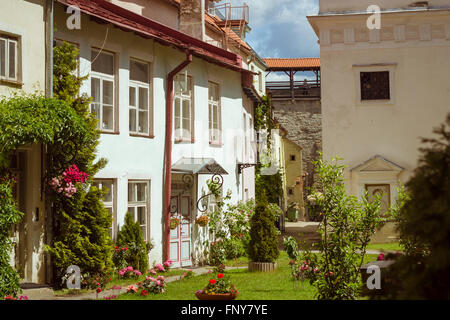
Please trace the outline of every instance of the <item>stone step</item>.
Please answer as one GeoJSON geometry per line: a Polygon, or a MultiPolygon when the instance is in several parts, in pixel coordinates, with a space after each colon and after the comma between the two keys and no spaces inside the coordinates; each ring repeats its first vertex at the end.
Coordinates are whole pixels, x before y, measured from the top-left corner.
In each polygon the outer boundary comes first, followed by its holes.
{"type": "Polygon", "coordinates": [[[48,285],[43,285],[31,283],[22,283],[21,285],[22,293],[19,295],[26,296],[27,296],[29,300],[53,300],[54,298],[54,293],[51,287],[47,286],[48,285]]]}

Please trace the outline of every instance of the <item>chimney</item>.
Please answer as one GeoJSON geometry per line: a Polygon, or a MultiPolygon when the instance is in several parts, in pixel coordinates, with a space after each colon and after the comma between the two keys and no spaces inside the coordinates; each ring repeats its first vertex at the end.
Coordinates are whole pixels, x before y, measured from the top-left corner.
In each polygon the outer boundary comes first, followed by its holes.
{"type": "Polygon", "coordinates": [[[180,0],[180,31],[198,39],[204,41],[205,35],[205,0],[180,0]]]}

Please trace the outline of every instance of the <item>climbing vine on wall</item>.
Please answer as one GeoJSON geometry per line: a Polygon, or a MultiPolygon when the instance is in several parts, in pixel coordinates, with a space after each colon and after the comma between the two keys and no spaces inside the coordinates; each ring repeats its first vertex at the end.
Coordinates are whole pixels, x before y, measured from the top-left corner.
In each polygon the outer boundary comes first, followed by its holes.
{"type": "MultiPolygon", "coordinates": [[[[279,199],[281,199],[283,195],[282,182],[282,177],[279,171],[274,175],[261,175],[261,168],[270,166],[270,164],[263,165],[260,160],[256,167],[255,189],[256,191],[256,200],[261,199],[265,192],[269,203],[279,204],[279,199]]],[[[258,137],[259,142],[264,135],[267,143],[268,155],[270,156],[272,133],[272,129],[275,129],[275,124],[272,115],[272,104],[270,98],[266,96],[262,98],[262,102],[255,108],[255,119],[254,124],[258,137]],[[262,134],[262,132],[267,132],[267,136],[262,134]]]]}
{"type": "Polygon", "coordinates": [[[14,225],[19,222],[23,215],[17,208],[12,190],[16,180],[8,168],[12,153],[19,147],[37,143],[50,144],[75,139],[82,141],[89,135],[87,125],[66,102],[55,99],[47,99],[38,95],[16,95],[10,98],[1,98],[0,103],[0,231],[0,297],[7,295],[16,295],[19,291],[19,276],[9,263],[10,255],[13,245],[11,238],[11,232],[14,225]]]}

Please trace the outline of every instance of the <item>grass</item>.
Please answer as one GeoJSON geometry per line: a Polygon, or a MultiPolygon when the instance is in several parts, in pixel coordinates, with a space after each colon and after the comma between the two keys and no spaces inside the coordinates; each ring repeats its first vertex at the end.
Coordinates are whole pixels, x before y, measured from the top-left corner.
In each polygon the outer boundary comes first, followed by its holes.
{"type": "MultiPolygon", "coordinates": [[[[311,300],[315,299],[316,289],[310,285],[308,281],[305,281],[300,285],[295,286],[290,274],[289,259],[285,252],[281,252],[277,264],[277,270],[272,272],[250,272],[246,269],[225,270],[225,274],[229,275],[232,282],[240,293],[239,294],[237,300],[311,300]]],[[[144,297],[138,295],[126,294],[120,296],[119,299],[124,300],[196,300],[195,291],[203,288],[208,282],[212,275],[207,274],[180,281],[171,282],[166,285],[166,293],[158,295],[151,295],[144,297]]],[[[227,262],[226,266],[247,266],[248,259],[244,258],[227,262]]]]}
{"type": "Polygon", "coordinates": [[[405,249],[397,242],[392,242],[394,243],[376,244],[370,244],[367,246],[367,250],[376,250],[385,252],[388,251],[402,251],[405,249]]]}
{"type": "MultiPolygon", "coordinates": [[[[129,278],[127,279],[119,278],[117,273],[114,273],[111,277],[112,280],[106,284],[104,290],[112,289],[113,286],[126,287],[130,285],[136,284],[136,283],[145,279],[145,275],[135,278],[129,278]]],[[[87,289],[83,289],[79,290],[75,289],[60,289],[62,290],[57,290],[53,293],[57,296],[64,296],[66,295],[75,296],[88,293],[93,293],[96,291],[93,289],[89,290],[87,289]]],[[[173,269],[166,272],[158,272],[155,276],[161,275],[165,277],[165,278],[175,276],[181,276],[188,269],[173,269]]]]}
{"type": "MultiPolygon", "coordinates": [[[[282,251],[277,262],[277,270],[272,272],[256,272],[250,273],[246,268],[227,270],[224,272],[230,276],[232,282],[240,293],[236,300],[316,300],[316,289],[306,281],[300,284],[292,282],[290,266],[288,265],[289,259],[286,253],[282,251]]],[[[210,273],[166,284],[166,293],[157,295],[150,295],[145,297],[135,294],[124,294],[119,296],[119,300],[196,300],[195,291],[203,288],[208,282],[211,277],[210,273]]],[[[237,260],[231,260],[226,263],[227,266],[247,266],[248,259],[244,257],[237,260]]],[[[364,264],[373,261],[377,260],[377,255],[365,255],[364,264]]]]}

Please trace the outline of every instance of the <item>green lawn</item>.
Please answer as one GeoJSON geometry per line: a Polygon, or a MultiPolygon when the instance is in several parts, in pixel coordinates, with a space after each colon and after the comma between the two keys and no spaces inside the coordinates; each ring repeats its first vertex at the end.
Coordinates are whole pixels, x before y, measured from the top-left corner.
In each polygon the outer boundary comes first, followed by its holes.
{"type": "MultiPolygon", "coordinates": [[[[111,277],[112,281],[108,282],[105,287],[104,290],[112,289],[113,286],[126,287],[130,285],[136,284],[136,283],[145,279],[145,275],[137,278],[122,279],[124,278],[119,279],[118,274],[114,273],[111,277]]],[[[61,290],[57,290],[53,293],[57,296],[72,295],[76,296],[77,295],[96,292],[93,290],[86,290],[88,289],[76,290],[63,289],[61,290]]],[[[165,277],[165,278],[175,276],[181,276],[188,269],[173,269],[166,272],[158,272],[154,277],[161,275],[165,277]]]]}
{"type": "MultiPolygon", "coordinates": [[[[237,300],[314,300],[316,290],[306,280],[303,284],[294,286],[294,282],[291,279],[289,263],[289,258],[285,252],[281,252],[280,257],[277,261],[277,270],[273,272],[258,273],[260,272],[251,273],[244,269],[227,270],[225,273],[230,276],[232,282],[239,292],[237,300]]],[[[166,284],[166,293],[158,295],[151,295],[144,297],[138,295],[126,294],[120,296],[119,299],[126,300],[145,300],[149,299],[156,300],[196,300],[194,292],[205,287],[212,275],[208,274],[166,284]]],[[[247,265],[247,259],[243,258],[234,261],[234,260],[227,262],[226,266],[247,265]]]]}
{"type": "Polygon", "coordinates": [[[402,251],[404,250],[397,241],[392,243],[378,244],[369,244],[367,247],[368,250],[372,250],[385,251],[383,252],[390,251],[402,251]]]}

